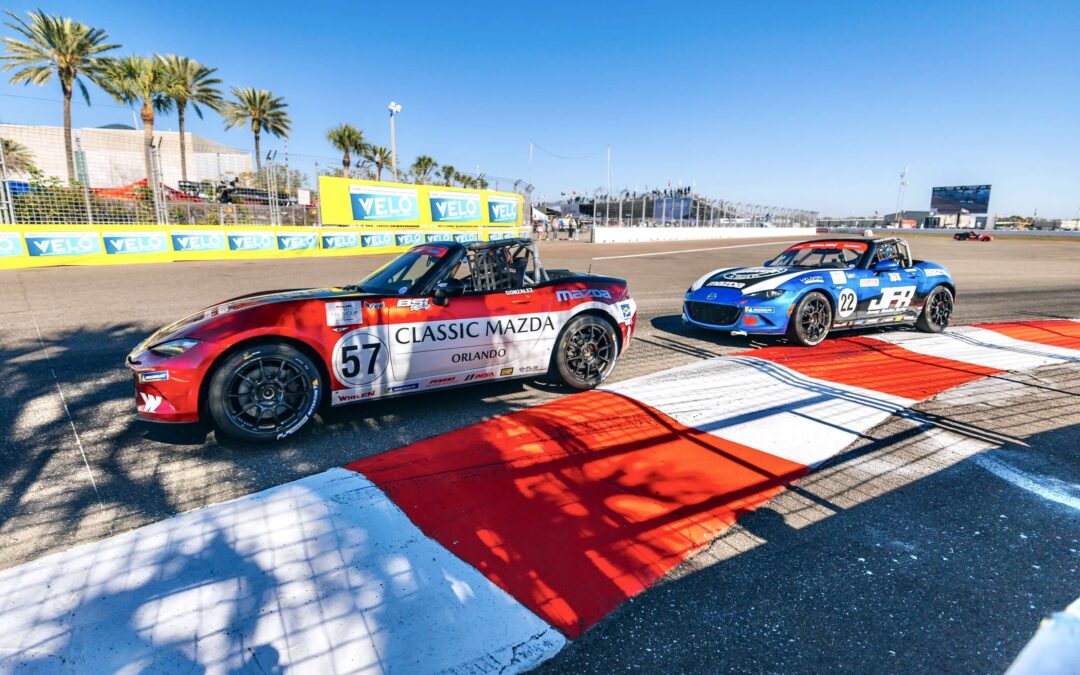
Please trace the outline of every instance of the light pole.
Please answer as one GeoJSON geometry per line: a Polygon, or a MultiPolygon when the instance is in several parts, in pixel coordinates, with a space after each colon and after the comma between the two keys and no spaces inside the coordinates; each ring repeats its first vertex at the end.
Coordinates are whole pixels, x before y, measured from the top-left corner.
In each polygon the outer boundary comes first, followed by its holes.
{"type": "Polygon", "coordinates": [[[391,101],[388,106],[390,117],[391,150],[392,170],[393,180],[397,182],[396,148],[395,129],[395,115],[401,112],[402,106],[394,101],[391,101]]]}

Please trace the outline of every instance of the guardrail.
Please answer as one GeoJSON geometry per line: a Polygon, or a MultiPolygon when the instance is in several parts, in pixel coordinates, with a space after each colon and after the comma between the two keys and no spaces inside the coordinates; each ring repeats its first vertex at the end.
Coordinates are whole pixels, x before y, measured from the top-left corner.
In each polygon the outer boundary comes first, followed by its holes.
{"type": "Polygon", "coordinates": [[[346,227],[262,226],[194,226],[122,225],[88,226],[58,224],[54,225],[0,225],[0,269],[12,269],[67,265],[101,265],[168,262],[191,260],[225,260],[339,256],[396,253],[418,244],[442,241],[488,241],[529,234],[525,229],[485,227],[444,229],[429,227],[378,229],[346,227]]]}

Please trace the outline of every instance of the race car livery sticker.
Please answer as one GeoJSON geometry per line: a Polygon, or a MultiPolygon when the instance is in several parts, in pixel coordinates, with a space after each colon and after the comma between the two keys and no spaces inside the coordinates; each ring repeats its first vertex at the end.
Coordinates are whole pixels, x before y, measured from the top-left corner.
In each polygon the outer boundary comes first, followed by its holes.
{"type": "Polygon", "coordinates": [[[731,281],[744,281],[764,279],[788,272],[788,268],[784,267],[754,267],[750,268],[739,269],[723,273],[720,278],[731,281]]]}
{"type": "Polygon", "coordinates": [[[389,360],[389,352],[385,343],[370,329],[358,329],[345,334],[338,341],[333,349],[332,364],[334,374],[341,383],[352,387],[357,387],[374,382],[383,375],[389,360]]]}
{"type": "Polygon", "coordinates": [[[872,314],[889,313],[906,309],[910,304],[914,296],[916,290],[916,286],[905,286],[884,289],[881,296],[870,303],[867,307],[867,312],[872,314]]]}
{"type": "Polygon", "coordinates": [[[923,271],[927,277],[947,276],[948,274],[947,270],[943,269],[935,268],[924,268],[923,271]]]}
{"type": "Polygon", "coordinates": [[[500,370],[499,375],[503,377],[512,375],[514,372],[514,368],[510,367],[512,368],[504,368],[500,370]]]}
{"type": "Polygon", "coordinates": [[[560,302],[566,302],[572,300],[591,298],[611,299],[611,295],[609,291],[601,289],[572,289],[568,290],[556,290],[556,300],[560,302]]]}
{"type": "Polygon", "coordinates": [[[802,277],[801,280],[803,284],[824,283],[824,278],[819,275],[813,275],[815,276],[802,277]]]}
{"type": "Polygon", "coordinates": [[[706,284],[707,287],[720,287],[740,289],[745,287],[747,285],[741,282],[727,281],[711,281],[706,284]]]}
{"type": "Polygon", "coordinates": [[[847,282],[847,278],[844,272],[840,271],[830,271],[829,274],[832,282],[837,285],[842,285],[847,282]]]}
{"type": "Polygon", "coordinates": [[[856,292],[852,289],[848,288],[844,288],[840,293],[838,297],[837,308],[837,316],[844,318],[848,318],[854,314],[858,300],[856,292]]]}
{"type": "Polygon", "coordinates": [[[156,371],[144,373],[140,373],[138,377],[140,383],[167,381],[169,380],[169,371],[165,370],[166,371],[156,371]]]}
{"type": "Polygon", "coordinates": [[[876,278],[864,278],[859,280],[859,287],[880,287],[880,280],[876,278]]]}
{"type": "Polygon", "coordinates": [[[327,326],[332,327],[363,324],[362,301],[355,300],[349,301],[328,302],[325,306],[327,326]]]}
{"type": "Polygon", "coordinates": [[[411,299],[402,299],[398,300],[397,305],[398,308],[408,308],[412,312],[426,310],[431,308],[430,298],[415,298],[411,299]]]}
{"type": "Polygon", "coordinates": [[[160,406],[163,400],[163,397],[159,395],[154,395],[143,392],[138,392],[143,402],[137,406],[137,411],[150,414],[155,413],[160,406]]]}
{"type": "Polygon", "coordinates": [[[901,277],[900,273],[894,272],[888,273],[889,280],[893,282],[897,282],[901,281],[901,277]]]}

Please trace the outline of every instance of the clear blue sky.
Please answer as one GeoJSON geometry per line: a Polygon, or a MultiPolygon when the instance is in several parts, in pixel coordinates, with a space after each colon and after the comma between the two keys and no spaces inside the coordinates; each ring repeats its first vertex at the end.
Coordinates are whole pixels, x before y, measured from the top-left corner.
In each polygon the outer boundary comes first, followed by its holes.
{"type": "MultiPolygon", "coordinates": [[[[7,6],[20,13],[38,6],[106,29],[126,52],[182,53],[216,66],[226,83],[270,89],[289,100],[294,129],[288,145],[293,164],[310,171],[314,164],[340,162],[323,137],[328,127],[347,121],[363,129],[370,141],[389,145],[386,105],[392,98],[405,106],[398,123],[398,156],[407,163],[419,152],[472,172],[478,164],[489,176],[527,177],[529,140],[567,160],[537,151],[532,177],[539,193],[553,199],[560,191],[590,191],[606,183],[606,145],[613,147],[615,189],[695,182],[699,191],[724,199],[816,209],[831,216],[893,211],[899,171],[911,166],[905,208],[926,209],[932,185],[993,183],[991,212],[1077,218],[1080,208],[1080,13],[1079,2],[722,2],[638,3],[626,2],[462,3],[430,2],[176,2],[160,3],[44,1],[30,4],[17,0],[7,6]]],[[[0,85],[0,121],[60,125],[59,89],[0,85]],[[40,102],[10,95],[49,98],[40,102]]],[[[75,126],[131,121],[131,116],[93,89],[94,107],[75,107],[75,126]]],[[[223,131],[219,117],[191,122],[189,130],[246,149],[252,145],[248,131],[223,131]]],[[[175,129],[175,118],[164,118],[158,126],[175,129]]],[[[283,150],[280,139],[266,144],[283,150]]]]}

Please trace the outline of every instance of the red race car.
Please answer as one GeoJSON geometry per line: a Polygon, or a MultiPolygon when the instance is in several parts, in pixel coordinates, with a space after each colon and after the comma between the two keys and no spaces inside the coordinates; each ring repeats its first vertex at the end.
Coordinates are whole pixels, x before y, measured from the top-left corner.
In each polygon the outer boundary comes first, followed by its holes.
{"type": "Polygon", "coordinates": [[[989,234],[980,232],[975,230],[970,231],[965,231],[954,234],[954,240],[965,241],[977,241],[986,242],[993,241],[993,236],[989,234]]]}
{"type": "Polygon", "coordinates": [[[469,244],[446,242],[416,246],[351,287],[266,292],[225,301],[158,330],[129,353],[126,364],[134,373],[138,417],[155,422],[190,422],[212,419],[225,434],[247,441],[276,441],[300,430],[324,402],[337,405],[503,379],[549,375],[575,389],[590,389],[604,382],[631,341],[637,309],[624,280],[543,268],[534,244],[526,238],[469,244]]]}

